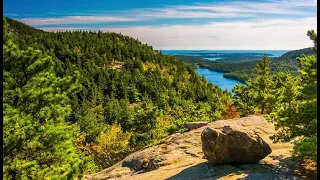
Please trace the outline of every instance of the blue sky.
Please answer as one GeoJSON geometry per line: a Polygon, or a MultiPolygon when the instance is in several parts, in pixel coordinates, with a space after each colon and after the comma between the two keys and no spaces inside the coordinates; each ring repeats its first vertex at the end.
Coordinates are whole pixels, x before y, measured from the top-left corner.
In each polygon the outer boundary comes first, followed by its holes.
{"type": "Polygon", "coordinates": [[[78,30],[97,30],[117,32],[137,38],[143,42],[151,45],[157,49],[215,49],[219,50],[224,49],[273,49],[271,50],[282,49],[289,50],[303,48],[312,46],[312,43],[306,35],[307,30],[312,29],[316,30],[317,20],[317,13],[316,0],[298,0],[236,1],[232,0],[224,1],[207,1],[177,0],[173,1],[165,0],[160,1],[152,0],[139,1],[121,0],[114,1],[102,0],[87,1],[81,0],[64,0],[48,1],[32,0],[28,1],[22,0],[4,0],[4,12],[5,16],[21,21],[31,26],[49,31],[78,30]]]}

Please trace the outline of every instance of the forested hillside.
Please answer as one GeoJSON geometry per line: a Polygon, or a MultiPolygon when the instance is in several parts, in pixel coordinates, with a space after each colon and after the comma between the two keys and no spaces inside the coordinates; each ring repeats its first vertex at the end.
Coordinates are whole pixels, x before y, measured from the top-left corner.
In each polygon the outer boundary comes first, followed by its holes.
{"type": "Polygon", "coordinates": [[[195,73],[192,69],[179,60],[171,56],[163,55],[146,44],[124,35],[114,33],[92,32],[47,32],[35,29],[12,19],[4,18],[4,45],[3,66],[4,78],[4,171],[4,177],[8,179],[43,179],[49,177],[61,179],[79,178],[86,174],[95,172],[113,164],[131,152],[158,143],[165,137],[172,133],[182,131],[184,121],[211,121],[222,119],[226,106],[232,102],[231,94],[223,91],[195,73]]]}
{"type": "Polygon", "coordinates": [[[293,50],[286,53],[277,58],[277,59],[290,60],[295,59],[301,55],[301,54],[310,55],[314,54],[314,52],[313,52],[311,47],[307,48],[297,50],[293,50]]]}

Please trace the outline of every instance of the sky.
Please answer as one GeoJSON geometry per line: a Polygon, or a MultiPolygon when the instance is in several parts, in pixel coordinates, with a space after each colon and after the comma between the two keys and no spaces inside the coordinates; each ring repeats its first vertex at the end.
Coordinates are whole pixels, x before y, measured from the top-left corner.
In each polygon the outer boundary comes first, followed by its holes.
{"type": "Polygon", "coordinates": [[[22,22],[33,27],[47,31],[84,30],[115,32],[130,36],[152,46],[156,49],[169,50],[294,50],[313,46],[313,42],[306,35],[307,31],[312,29],[317,30],[317,0],[262,0],[258,1],[248,0],[237,1],[231,0],[218,1],[198,0],[151,0],[112,0],[57,0],[53,1],[33,0],[4,0],[4,15],[8,17],[22,22]]]}

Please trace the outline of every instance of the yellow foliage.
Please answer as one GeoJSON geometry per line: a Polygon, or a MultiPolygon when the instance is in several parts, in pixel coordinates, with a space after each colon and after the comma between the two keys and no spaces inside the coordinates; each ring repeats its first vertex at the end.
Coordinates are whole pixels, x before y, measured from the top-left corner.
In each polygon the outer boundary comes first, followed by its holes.
{"type": "Polygon", "coordinates": [[[123,132],[120,125],[118,124],[113,124],[108,128],[106,132],[101,132],[100,134],[97,138],[95,143],[92,147],[93,153],[96,161],[100,166],[105,167],[111,165],[122,158],[123,157],[122,155],[130,151],[129,142],[131,134],[127,132],[123,132]]]}
{"type": "Polygon", "coordinates": [[[143,63],[143,69],[146,70],[149,68],[153,71],[156,70],[157,67],[158,66],[153,63],[147,62],[145,63],[143,63]]]}
{"type": "Polygon", "coordinates": [[[185,83],[183,82],[179,82],[178,85],[179,87],[184,88],[185,88],[185,83]]]}
{"type": "Polygon", "coordinates": [[[191,76],[192,75],[187,72],[185,75],[186,79],[190,79],[191,76]]]}
{"type": "Polygon", "coordinates": [[[168,72],[168,71],[166,67],[162,67],[161,71],[161,75],[165,76],[170,74],[168,72]]]}
{"type": "Polygon", "coordinates": [[[173,81],[173,76],[172,75],[168,75],[167,77],[168,79],[168,81],[171,85],[173,81]]]}
{"type": "Polygon", "coordinates": [[[161,142],[161,140],[169,135],[167,130],[172,123],[173,123],[174,119],[173,117],[168,115],[163,115],[165,116],[157,117],[156,120],[156,124],[154,129],[152,130],[151,130],[153,138],[155,139],[155,143],[160,140],[161,142]]]}
{"type": "Polygon", "coordinates": [[[81,53],[81,52],[80,48],[76,47],[74,49],[75,54],[76,53],[81,53]]]}

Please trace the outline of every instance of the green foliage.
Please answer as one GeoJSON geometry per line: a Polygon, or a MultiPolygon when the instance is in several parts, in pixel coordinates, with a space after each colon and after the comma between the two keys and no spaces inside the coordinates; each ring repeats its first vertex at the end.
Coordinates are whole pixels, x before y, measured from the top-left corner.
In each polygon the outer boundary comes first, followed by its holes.
{"type": "Polygon", "coordinates": [[[294,158],[298,160],[302,158],[307,159],[311,159],[316,161],[317,159],[317,137],[315,136],[313,136],[309,138],[306,138],[300,141],[296,141],[294,144],[294,158]]]}
{"type": "Polygon", "coordinates": [[[314,30],[310,30],[307,32],[307,36],[309,36],[309,38],[313,41],[314,45],[314,47],[312,48],[315,53],[317,52],[317,35],[315,31],[314,30]]]}
{"type": "Polygon", "coordinates": [[[307,56],[304,54],[302,54],[301,57],[297,58],[299,62],[299,66],[300,68],[299,72],[301,77],[302,77],[303,82],[307,83],[308,84],[312,84],[316,83],[317,79],[317,61],[316,56],[312,55],[311,56],[307,56]]]}
{"type": "Polygon", "coordinates": [[[20,50],[18,46],[12,41],[12,35],[8,28],[4,18],[5,25],[4,32],[4,55],[3,57],[4,65],[3,69],[4,73],[4,134],[4,150],[3,154],[4,160],[4,167],[3,174],[6,179],[41,179],[46,178],[59,179],[81,178],[84,174],[92,172],[96,170],[91,157],[87,157],[82,153],[78,151],[74,142],[79,134],[79,128],[75,125],[69,125],[65,121],[71,112],[70,100],[67,96],[72,94],[82,86],[78,82],[77,77],[78,73],[76,71],[74,77],[66,76],[62,78],[57,76],[55,72],[56,63],[54,59],[44,54],[40,51],[29,48],[26,50],[20,50]]]}
{"type": "MultiPolygon", "coordinates": [[[[232,90],[233,94],[234,92],[234,98],[233,96],[234,101],[234,105],[237,107],[239,112],[241,116],[247,116],[250,114],[254,114],[255,110],[254,95],[253,91],[249,90],[249,87],[245,85],[237,84],[232,90]]],[[[249,82],[250,84],[250,79],[249,82]]]]}
{"type": "Polygon", "coordinates": [[[186,130],[183,126],[185,122],[208,121],[212,121],[220,119],[222,119],[221,113],[217,114],[216,113],[212,113],[212,110],[210,104],[206,103],[199,103],[198,105],[194,105],[192,102],[188,101],[182,101],[182,106],[174,110],[176,114],[175,116],[176,120],[174,122],[169,128],[169,132],[171,133],[178,132],[182,132],[186,130]]]}
{"type": "Polygon", "coordinates": [[[254,100],[257,105],[259,105],[261,110],[260,113],[263,114],[265,109],[267,106],[271,107],[272,102],[275,97],[274,98],[273,87],[273,83],[270,74],[270,64],[271,60],[266,56],[262,57],[262,61],[257,63],[256,72],[256,77],[252,82],[247,84],[249,88],[254,90],[254,100]]]}
{"type": "MultiPolygon", "coordinates": [[[[316,139],[317,135],[317,60],[315,55],[308,55],[302,54],[298,59],[300,70],[299,68],[300,77],[296,81],[300,84],[295,87],[291,81],[285,82],[287,90],[286,91],[286,97],[284,98],[284,104],[279,106],[278,109],[269,116],[270,119],[276,122],[276,128],[281,131],[272,138],[276,141],[290,141],[295,139],[294,154],[297,159],[311,159],[316,161],[317,155],[317,143],[316,139]]],[[[316,41],[317,36],[314,31],[308,31],[307,35],[314,41],[315,50],[317,46],[316,41]]]]}
{"type": "Polygon", "coordinates": [[[270,64],[271,60],[266,56],[264,56],[261,62],[256,63],[256,76],[254,79],[250,79],[246,81],[246,85],[241,85],[239,84],[234,87],[232,91],[235,93],[234,99],[234,103],[239,109],[239,110],[243,116],[256,112],[255,108],[259,108],[259,113],[264,114],[266,109],[271,110],[274,104],[275,96],[274,82],[272,80],[270,73],[270,64]]]}
{"type": "Polygon", "coordinates": [[[132,143],[137,146],[144,146],[148,144],[153,139],[153,134],[151,130],[155,129],[156,123],[156,119],[159,115],[160,112],[157,107],[152,106],[148,106],[143,109],[136,109],[134,112],[134,117],[129,129],[133,133],[131,141],[135,143],[132,143]]]}

